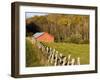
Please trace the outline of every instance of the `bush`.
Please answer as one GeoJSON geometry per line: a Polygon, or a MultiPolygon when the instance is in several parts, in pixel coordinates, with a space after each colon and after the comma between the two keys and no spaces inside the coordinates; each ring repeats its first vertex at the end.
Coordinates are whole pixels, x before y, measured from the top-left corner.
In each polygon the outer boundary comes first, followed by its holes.
{"type": "Polygon", "coordinates": [[[74,43],[79,44],[81,40],[81,35],[79,34],[74,34],[76,35],[71,35],[70,40],[71,43],[74,43]]]}
{"type": "Polygon", "coordinates": [[[33,33],[32,32],[28,32],[27,31],[26,36],[33,36],[33,33]]]}

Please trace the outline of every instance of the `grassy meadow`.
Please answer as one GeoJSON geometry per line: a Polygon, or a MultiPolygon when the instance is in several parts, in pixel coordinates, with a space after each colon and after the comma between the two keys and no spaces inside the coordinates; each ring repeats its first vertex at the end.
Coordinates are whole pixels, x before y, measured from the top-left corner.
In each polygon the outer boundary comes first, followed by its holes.
{"type": "Polygon", "coordinates": [[[80,60],[81,64],[89,64],[89,44],[81,44],[67,43],[58,43],[54,42],[56,43],[45,43],[46,45],[52,48],[54,48],[65,56],[68,56],[68,54],[71,54],[71,58],[75,58],[80,57],[80,60]]]}
{"type": "MultiPolygon", "coordinates": [[[[80,60],[81,64],[89,64],[89,44],[81,44],[67,43],[59,43],[53,42],[55,43],[44,43],[46,46],[54,48],[65,56],[67,57],[69,53],[70,55],[71,53],[71,58],[75,58],[80,57],[80,60]]],[[[37,45],[32,44],[31,41],[30,41],[26,39],[26,67],[30,67],[41,66],[48,66],[49,65],[50,66],[52,64],[48,64],[45,54],[44,56],[41,51],[35,46],[37,45]]]]}

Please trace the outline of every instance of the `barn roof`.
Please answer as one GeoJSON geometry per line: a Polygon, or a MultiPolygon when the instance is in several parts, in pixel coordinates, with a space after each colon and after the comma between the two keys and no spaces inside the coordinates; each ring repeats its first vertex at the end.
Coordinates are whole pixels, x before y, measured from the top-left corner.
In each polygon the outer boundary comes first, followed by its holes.
{"type": "Polygon", "coordinates": [[[33,35],[35,38],[36,38],[44,34],[44,32],[38,32],[33,35]]]}

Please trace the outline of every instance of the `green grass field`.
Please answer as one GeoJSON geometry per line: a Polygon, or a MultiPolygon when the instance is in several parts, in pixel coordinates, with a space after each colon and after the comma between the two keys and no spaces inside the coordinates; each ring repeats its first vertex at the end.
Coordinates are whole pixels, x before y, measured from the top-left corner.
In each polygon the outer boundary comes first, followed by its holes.
{"type": "MultiPolygon", "coordinates": [[[[67,57],[70,53],[71,54],[71,58],[75,58],[80,57],[80,60],[81,64],[89,64],[89,44],[80,44],[66,43],[44,43],[45,45],[49,47],[57,49],[55,50],[60,52],[58,53],[61,53],[65,56],[67,57]]],[[[52,64],[48,64],[46,56],[42,54],[42,52],[35,46],[37,45],[32,44],[31,41],[30,41],[26,39],[26,67],[30,67],[41,66],[48,66],[49,65],[50,66],[52,64]]]]}
{"type": "Polygon", "coordinates": [[[81,64],[89,64],[89,44],[80,44],[66,43],[45,43],[46,45],[52,48],[54,48],[58,51],[60,52],[58,53],[61,53],[66,56],[68,56],[68,54],[71,54],[71,57],[74,58],[80,57],[80,60],[81,64]]]}

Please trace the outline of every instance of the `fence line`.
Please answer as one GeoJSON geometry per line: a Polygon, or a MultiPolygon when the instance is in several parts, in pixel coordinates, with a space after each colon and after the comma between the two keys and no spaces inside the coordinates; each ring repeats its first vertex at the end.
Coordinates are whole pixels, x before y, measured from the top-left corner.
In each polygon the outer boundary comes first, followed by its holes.
{"type": "Polygon", "coordinates": [[[80,65],[80,57],[78,57],[75,59],[76,58],[71,58],[71,54],[70,53],[67,57],[65,56],[61,53],[60,53],[53,48],[49,47],[38,41],[33,37],[31,40],[34,45],[35,43],[37,47],[41,50],[43,54],[47,55],[48,63],[49,63],[55,66],[59,66],[72,65],[80,65]]]}

